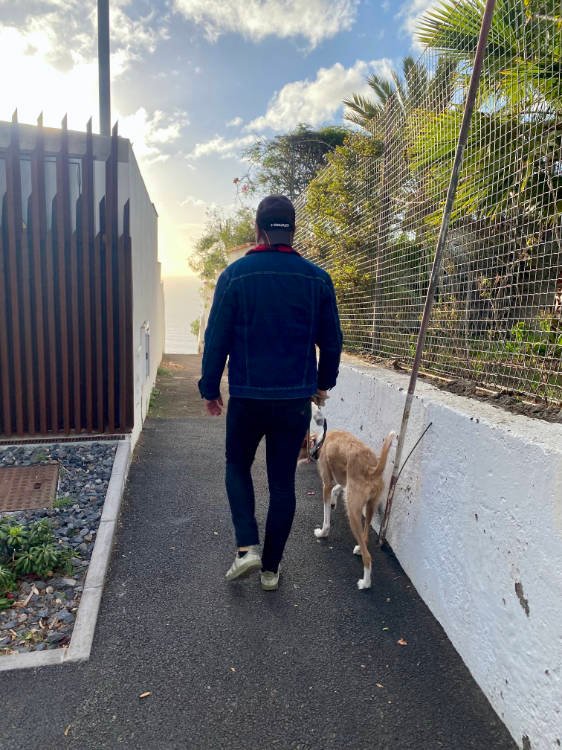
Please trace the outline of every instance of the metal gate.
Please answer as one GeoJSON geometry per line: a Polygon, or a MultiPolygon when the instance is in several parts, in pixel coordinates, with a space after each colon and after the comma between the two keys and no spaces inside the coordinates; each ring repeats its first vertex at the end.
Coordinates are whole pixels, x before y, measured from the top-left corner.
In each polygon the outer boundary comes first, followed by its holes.
{"type": "Polygon", "coordinates": [[[128,200],[119,211],[118,192],[118,135],[115,127],[107,160],[95,160],[91,120],[82,141],[86,146],[82,155],[69,154],[69,134],[65,117],[57,139],[57,151],[48,150],[41,117],[33,135],[33,148],[20,148],[20,128],[14,115],[9,143],[0,153],[0,436],[128,432],[133,427],[132,296],[131,244],[128,200]]]}

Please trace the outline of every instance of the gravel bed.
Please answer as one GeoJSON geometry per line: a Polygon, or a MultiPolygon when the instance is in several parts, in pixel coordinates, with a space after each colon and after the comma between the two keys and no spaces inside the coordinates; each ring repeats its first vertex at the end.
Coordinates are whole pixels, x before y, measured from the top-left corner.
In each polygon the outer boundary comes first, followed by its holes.
{"type": "Polygon", "coordinates": [[[0,513],[0,517],[8,517],[16,523],[30,523],[46,518],[50,520],[55,536],[59,542],[73,549],[73,571],[71,575],[56,575],[50,579],[42,580],[28,576],[19,582],[19,587],[12,607],[0,612],[0,656],[22,652],[39,651],[67,646],[71,636],[112,470],[117,445],[114,441],[82,444],[59,444],[32,446],[15,446],[0,448],[0,466],[28,466],[56,461],[60,464],[55,508],[0,513]]]}

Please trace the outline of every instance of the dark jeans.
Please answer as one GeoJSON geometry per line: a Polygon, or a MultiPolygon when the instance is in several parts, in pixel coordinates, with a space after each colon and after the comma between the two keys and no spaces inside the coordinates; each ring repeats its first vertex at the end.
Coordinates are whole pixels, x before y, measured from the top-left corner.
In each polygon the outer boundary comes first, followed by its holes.
{"type": "Polygon", "coordinates": [[[238,547],[260,544],[255,514],[255,499],[251,471],[257,447],[264,435],[266,440],[266,457],[269,492],[270,497],[262,556],[262,566],[264,570],[277,571],[291,528],[296,507],[295,476],[298,455],[311,418],[310,399],[272,400],[247,399],[231,397],[228,403],[226,445],[226,486],[238,547]]]}

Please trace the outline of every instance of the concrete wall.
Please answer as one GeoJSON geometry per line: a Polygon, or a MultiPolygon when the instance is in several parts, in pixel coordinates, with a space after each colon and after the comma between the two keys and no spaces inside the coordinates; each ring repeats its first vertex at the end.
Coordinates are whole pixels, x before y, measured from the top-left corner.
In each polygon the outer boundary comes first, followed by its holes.
{"type": "MultiPolygon", "coordinates": [[[[446,632],[494,708],[521,747],[542,750],[559,747],[562,742],[562,424],[551,424],[504,412],[492,405],[443,392],[421,381],[417,389],[404,457],[429,422],[434,423],[416,450],[400,478],[387,538],[410,579],[446,632]]],[[[407,376],[346,358],[326,409],[329,427],[350,430],[378,451],[386,432],[399,429],[408,381],[407,376]]],[[[373,585],[377,586],[377,571],[373,570],[373,585]]]]}
{"type": "Polygon", "coordinates": [[[132,252],[133,287],[133,343],[135,422],[132,439],[134,445],[139,435],[148,410],[151,392],[156,378],[157,370],[162,358],[164,343],[164,301],[160,265],[158,261],[157,212],[149,196],[132,150],[130,147],[127,167],[128,194],[122,189],[123,181],[120,173],[120,196],[130,197],[132,252]]]}

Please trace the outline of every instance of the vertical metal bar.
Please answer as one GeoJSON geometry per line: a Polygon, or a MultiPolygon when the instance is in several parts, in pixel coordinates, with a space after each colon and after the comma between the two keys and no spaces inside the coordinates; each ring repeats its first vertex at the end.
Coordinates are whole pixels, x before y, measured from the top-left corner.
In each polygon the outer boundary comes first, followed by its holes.
{"type": "MultiPolygon", "coordinates": [[[[95,349],[95,418],[97,431],[101,433],[105,432],[104,369],[103,334],[103,307],[102,284],[102,263],[103,225],[102,229],[96,237],[94,242],[93,265],[93,291],[94,301],[93,305],[94,315],[95,349]]],[[[100,210],[103,217],[105,198],[101,202],[100,210]]]]}
{"type": "Polygon", "coordinates": [[[33,263],[34,271],[35,323],[35,338],[37,354],[37,370],[39,406],[39,429],[42,435],[47,433],[47,389],[44,306],[45,302],[45,284],[43,276],[43,252],[45,240],[46,226],[44,159],[44,140],[42,116],[39,117],[36,143],[32,158],[32,191],[31,196],[33,263]]]}
{"type": "Polygon", "coordinates": [[[57,156],[57,189],[56,204],[58,267],[58,288],[60,317],[59,321],[60,331],[61,379],[61,395],[63,410],[63,431],[68,434],[71,426],[70,409],[70,380],[68,294],[67,281],[67,264],[69,252],[70,230],[69,201],[68,156],[68,139],[67,120],[66,115],[62,124],[61,143],[60,150],[57,156]]]}
{"type": "Polygon", "coordinates": [[[8,283],[11,312],[11,356],[13,368],[14,390],[12,397],[15,403],[16,421],[16,433],[21,436],[24,434],[22,344],[21,338],[18,260],[21,249],[22,218],[21,205],[21,187],[20,160],[17,113],[15,113],[12,122],[11,143],[7,153],[6,164],[7,204],[7,229],[9,268],[9,278],[8,283]]]}
{"type": "Polygon", "coordinates": [[[7,250],[3,240],[3,233],[2,225],[4,218],[1,214],[3,213],[4,196],[0,195],[0,317],[4,324],[0,328],[0,373],[2,408],[2,418],[1,433],[8,438],[13,433],[12,414],[12,401],[10,383],[10,360],[8,344],[8,308],[7,289],[8,283],[7,250]]]}
{"type": "Polygon", "coordinates": [[[384,543],[397,482],[404,443],[415,389],[429,322],[434,300],[443,254],[447,239],[451,215],[456,195],[460,171],[467,142],[482,70],[489,32],[491,27],[496,0],[486,0],[476,52],[454,161],[433,265],[417,342],[415,355],[401,425],[393,472],[390,484],[384,516],[379,535],[379,545],[384,543]]]}
{"type": "Polygon", "coordinates": [[[118,268],[119,291],[118,300],[118,323],[116,327],[118,338],[118,350],[119,354],[116,366],[116,372],[118,395],[118,419],[116,422],[119,431],[123,431],[124,427],[126,410],[126,373],[127,365],[126,332],[125,328],[126,314],[125,262],[126,244],[127,239],[123,233],[119,239],[118,268]]]}
{"type": "Polygon", "coordinates": [[[133,425],[130,419],[130,406],[133,402],[132,394],[133,382],[132,344],[133,330],[132,313],[131,264],[130,201],[127,201],[123,209],[123,233],[120,239],[119,262],[119,347],[120,351],[119,362],[119,414],[121,431],[129,430],[133,425]]]}
{"type": "Polygon", "coordinates": [[[56,196],[50,207],[46,206],[46,210],[50,210],[52,218],[51,229],[47,231],[45,242],[45,292],[47,303],[48,361],[49,383],[49,406],[51,430],[57,433],[60,429],[59,414],[58,376],[58,346],[56,316],[56,297],[59,295],[55,293],[56,280],[55,269],[55,260],[56,259],[54,217],[56,201],[56,196]]]}
{"type": "Polygon", "coordinates": [[[110,156],[107,161],[106,174],[106,205],[105,251],[106,325],[106,362],[108,421],[108,432],[115,432],[115,315],[114,292],[114,260],[117,250],[118,218],[117,174],[118,164],[118,145],[117,126],[115,126],[112,139],[110,156]]]}
{"type": "Polygon", "coordinates": [[[98,20],[98,54],[99,90],[100,133],[103,136],[109,137],[111,133],[111,103],[110,80],[110,45],[109,22],[109,0],[98,0],[97,6],[98,20]]]}
{"type": "MultiPolygon", "coordinates": [[[[76,431],[80,432],[83,426],[82,421],[81,389],[82,385],[80,357],[80,314],[78,294],[79,290],[78,267],[78,238],[76,229],[72,234],[70,240],[70,263],[71,318],[70,323],[72,346],[72,381],[73,411],[71,420],[76,431]]],[[[74,206],[72,210],[78,210],[78,206],[74,206]]],[[[79,302],[83,303],[83,296],[79,302]]]]}
{"type": "Polygon", "coordinates": [[[82,161],[83,177],[83,184],[81,208],[82,212],[81,222],[82,236],[82,286],[83,324],[82,337],[84,356],[85,407],[85,416],[86,428],[88,432],[93,432],[93,348],[92,325],[92,256],[94,249],[94,202],[93,149],[92,122],[90,118],[87,126],[86,153],[82,161]]]}
{"type": "Polygon", "coordinates": [[[125,325],[127,348],[126,388],[127,396],[126,421],[126,428],[130,430],[134,427],[134,374],[133,359],[134,355],[133,346],[133,291],[132,268],[132,249],[130,233],[130,213],[128,210],[126,214],[125,245],[125,283],[124,294],[126,301],[126,321],[125,325]]]}
{"type": "Polygon", "coordinates": [[[23,190],[20,182],[20,190],[22,194],[22,212],[20,256],[22,309],[23,327],[23,373],[25,393],[24,410],[25,418],[24,420],[26,434],[36,434],[35,405],[35,385],[34,380],[37,373],[34,364],[34,352],[35,344],[32,321],[32,301],[31,288],[32,284],[30,259],[33,251],[32,240],[29,223],[29,205],[23,206],[23,190]]]}

